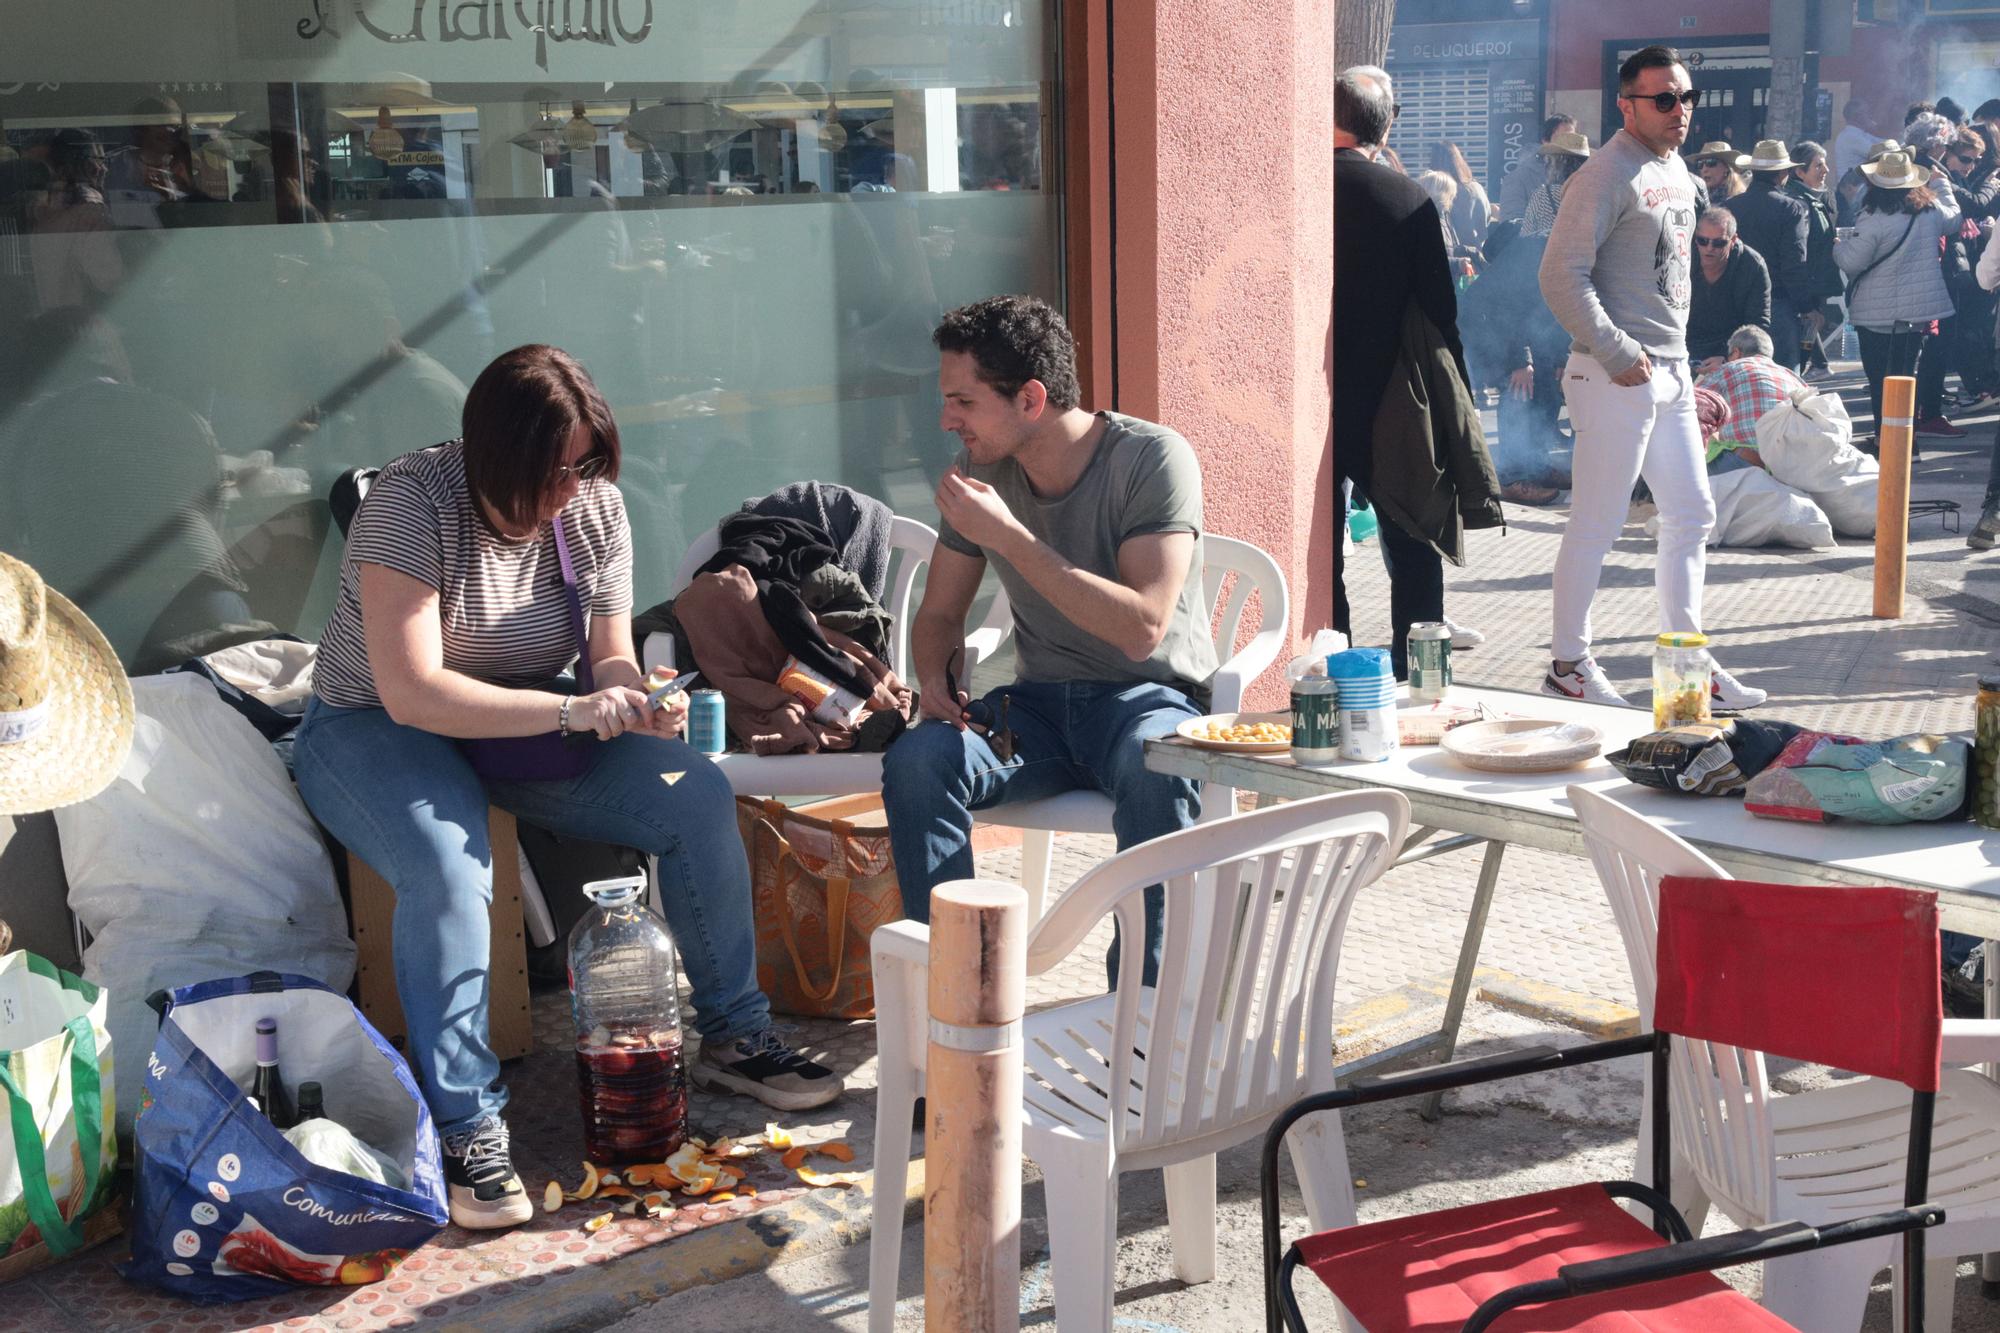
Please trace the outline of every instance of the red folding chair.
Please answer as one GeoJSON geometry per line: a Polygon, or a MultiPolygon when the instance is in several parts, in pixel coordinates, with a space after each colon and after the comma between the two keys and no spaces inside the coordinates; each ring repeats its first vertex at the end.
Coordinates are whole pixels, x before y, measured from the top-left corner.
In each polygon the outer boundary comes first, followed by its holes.
{"type": "Polygon", "coordinates": [[[1843,889],[1670,877],[1660,884],[1656,1031],[1631,1038],[1464,1060],[1431,1069],[1364,1079],[1290,1105],[1266,1134],[1261,1182],[1268,1333],[1305,1328],[1291,1285],[1300,1264],[1312,1269],[1367,1333],[1727,1333],[1792,1329],[1714,1276],[1713,1270],[1840,1244],[1903,1236],[1903,1329],[1923,1331],[1923,1230],[1944,1221],[1943,1209],[1925,1204],[1940,1056],[1939,942],[1935,895],[1900,889],[1843,889]],[[1306,1115],[1623,1057],[1645,1054],[1652,1062],[1654,1188],[1631,1181],[1607,1181],[1322,1232],[1279,1251],[1278,1154],[1289,1126],[1306,1115]],[[1902,1082],[1913,1088],[1903,1209],[1820,1225],[1786,1221],[1696,1240],[1670,1202],[1669,1039],[1690,1042],[1698,1060],[1708,1044],[1734,1046],[1902,1082]],[[1652,1211],[1652,1230],[1619,1206],[1617,1198],[1636,1200],[1652,1211]]]}

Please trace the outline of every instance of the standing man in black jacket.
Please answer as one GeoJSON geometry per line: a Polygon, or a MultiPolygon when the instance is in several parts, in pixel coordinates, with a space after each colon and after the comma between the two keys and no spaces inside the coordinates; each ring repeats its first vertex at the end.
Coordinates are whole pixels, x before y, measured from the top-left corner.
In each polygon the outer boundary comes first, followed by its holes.
{"type": "Polygon", "coordinates": [[[1786,192],[1806,206],[1809,220],[1807,274],[1812,303],[1802,315],[1802,375],[1809,378],[1830,373],[1824,343],[1827,332],[1838,328],[1843,318],[1836,302],[1845,292],[1845,278],[1832,256],[1836,224],[1836,207],[1831,188],[1831,164],[1827,150],[1817,142],[1805,140],[1793,145],[1792,156],[1800,164],[1786,185],[1786,192]]]}
{"type": "Polygon", "coordinates": [[[1802,346],[1800,319],[1814,305],[1807,261],[1811,214],[1805,203],[1784,190],[1796,165],[1781,140],[1758,141],[1749,164],[1753,180],[1748,190],[1722,204],[1736,215],[1740,240],[1762,258],[1771,276],[1771,316],[1769,327],[1774,345],[1774,360],[1792,370],[1799,368],[1802,346]]]}
{"type": "Polygon", "coordinates": [[[1687,352],[1697,376],[1719,367],[1727,359],[1729,338],[1740,326],[1753,325],[1771,332],[1772,281],[1762,258],[1739,240],[1735,215],[1724,207],[1711,207],[1698,216],[1694,242],[1697,261],[1691,268],[1691,303],[1686,334],[1687,352]]]}
{"type": "MultiPolygon", "coordinates": [[[[1462,379],[1466,368],[1457,325],[1457,302],[1437,207],[1417,183],[1376,161],[1396,112],[1389,75],[1375,66],[1355,66],[1337,76],[1335,96],[1335,282],[1333,372],[1333,449],[1335,485],[1348,480],[1364,496],[1371,481],[1375,417],[1403,344],[1395,334],[1408,302],[1414,298],[1451,350],[1462,379]]],[[[1380,524],[1381,549],[1391,582],[1392,659],[1398,679],[1407,677],[1407,632],[1413,623],[1444,620],[1442,560],[1437,551],[1390,520],[1380,524]]],[[[1340,533],[1334,534],[1334,628],[1353,635],[1344,585],[1340,533]]],[[[1454,647],[1473,647],[1474,632],[1455,626],[1454,647]]]]}

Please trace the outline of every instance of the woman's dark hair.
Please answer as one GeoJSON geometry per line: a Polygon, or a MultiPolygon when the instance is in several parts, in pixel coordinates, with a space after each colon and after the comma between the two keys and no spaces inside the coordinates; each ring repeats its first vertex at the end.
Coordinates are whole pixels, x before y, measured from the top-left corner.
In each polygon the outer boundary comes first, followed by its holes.
{"type": "Polygon", "coordinates": [[[1459,186],[1467,186],[1475,183],[1475,177],[1462,152],[1455,143],[1449,140],[1440,140],[1433,145],[1430,155],[1429,165],[1431,169],[1440,171],[1452,177],[1459,186]]]}
{"type": "Polygon", "coordinates": [[[1815,161],[1826,156],[1826,151],[1823,145],[1815,141],[1803,140],[1793,145],[1791,152],[1792,159],[1799,164],[1801,169],[1809,169],[1815,161]]]}
{"type": "Polygon", "coordinates": [[[531,525],[558,488],[568,440],[580,424],[590,431],[594,444],[588,456],[605,458],[603,479],[615,482],[620,469],[620,436],[610,409],[583,366],[567,353],[549,345],[531,344],[501,354],[480,373],[468,392],[461,415],[467,483],[474,496],[485,501],[511,526],[531,525]]]}
{"type": "Polygon", "coordinates": [[[1937,109],[1936,104],[1926,101],[1917,101],[1909,104],[1906,108],[1903,124],[1907,127],[1920,116],[1935,113],[1937,109]]]}
{"type": "Polygon", "coordinates": [[[1892,214],[1907,210],[1913,214],[1935,205],[1936,195],[1926,187],[1919,186],[1908,190],[1895,190],[1876,185],[1871,182],[1863,199],[1861,211],[1892,214]]]}
{"type": "Polygon", "coordinates": [[[1560,153],[1548,155],[1546,175],[1551,184],[1564,182],[1581,168],[1586,159],[1573,154],[1560,153]]]}
{"type": "Polygon", "coordinates": [[[1077,406],[1081,396],[1075,370],[1074,338],[1059,312],[1033,296],[1007,295],[989,298],[948,312],[933,334],[934,343],[941,352],[970,354],[977,369],[978,378],[1009,400],[1031,379],[1043,383],[1050,405],[1066,410],[1077,406]]]}

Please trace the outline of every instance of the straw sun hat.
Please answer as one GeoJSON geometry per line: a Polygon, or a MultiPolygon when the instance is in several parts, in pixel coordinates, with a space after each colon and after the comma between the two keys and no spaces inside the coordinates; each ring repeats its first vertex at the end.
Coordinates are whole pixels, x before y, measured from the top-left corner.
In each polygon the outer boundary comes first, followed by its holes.
{"type": "Polygon", "coordinates": [[[1801,165],[1791,159],[1789,151],[1781,140],[1758,140],[1748,163],[1749,168],[1753,171],[1772,171],[1796,168],[1801,165]]]}
{"type": "Polygon", "coordinates": [[[134,703],[129,683],[111,646],[95,625],[67,599],[48,587],[30,566],[0,552],[0,815],[34,813],[86,800],[106,787],[126,760],[134,734],[134,703]]]}
{"type": "Polygon", "coordinates": [[[1730,144],[1722,141],[1710,141],[1703,144],[1698,151],[1688,155],[1691,160],[1714,159],[1725,162],[1734,169],[1740,169],[1749,165],[1750,157],[1734,149],[1730,144]]]}
{"type": "Polygon", "coordinates": [[[1580,132],[1570,131],[1560,131],[1539,147],[1536,152],[1546,157],[1559,155],[1572,156],[1587,159],[1592,152],[1588,138],[1580,132]]]}
{"type": "Polygon", "coordinates": [[[1891,190],[1908,190],[1924,184],[1931,174],[1919,167],[1906,152],[1896,151],[1885,154],[1875,162],[1864,164],[1861,169],[1872,185],[1891,190]]]}

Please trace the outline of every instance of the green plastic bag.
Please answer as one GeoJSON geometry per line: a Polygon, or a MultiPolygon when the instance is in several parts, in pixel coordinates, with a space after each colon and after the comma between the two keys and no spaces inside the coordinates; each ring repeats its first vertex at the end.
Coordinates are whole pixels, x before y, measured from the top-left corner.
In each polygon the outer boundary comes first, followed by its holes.
{"type": "Polygon", "coordinates": [[[112,1049],[105,1023],[106,995],[98,987],[29,952],[16,951],[0,957],[0,1281],[77,1252],[116,1229],[107,1218],[92,1226],[91,1219],[110,1199],[116,1164],[115,1126],[107,1110],[113,1103],[112,1049]]]}

